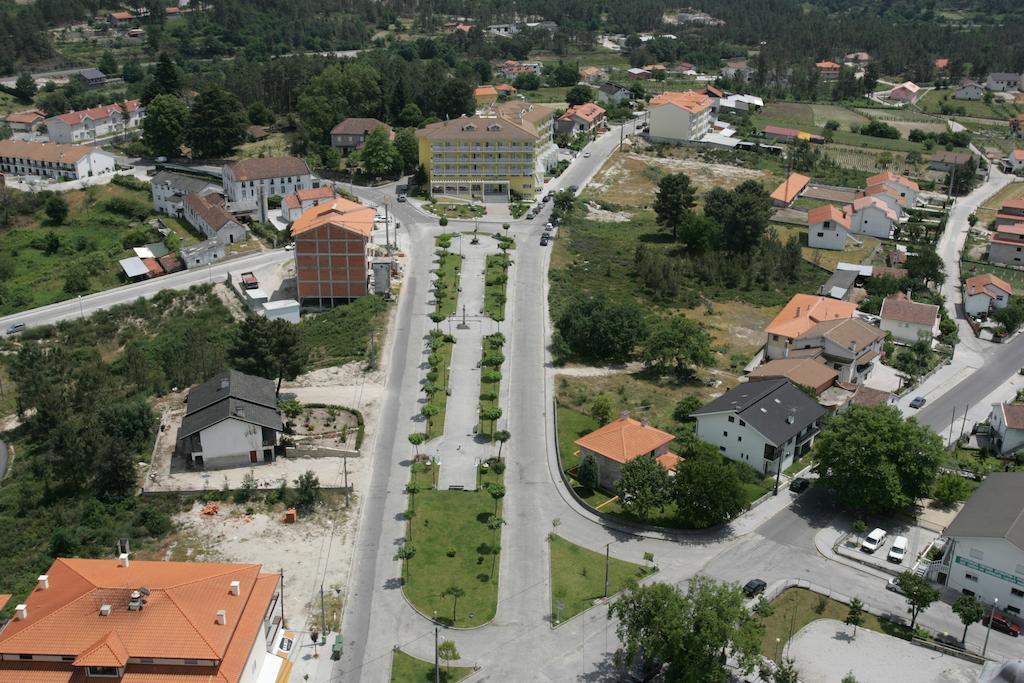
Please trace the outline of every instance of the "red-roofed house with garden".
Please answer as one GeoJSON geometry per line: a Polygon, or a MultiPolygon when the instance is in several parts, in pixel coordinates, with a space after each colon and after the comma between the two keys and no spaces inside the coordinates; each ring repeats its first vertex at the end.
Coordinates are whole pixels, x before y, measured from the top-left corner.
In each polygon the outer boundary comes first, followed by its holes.
{"type": "Polygon", "coordinates": [[[621,469],[623,465],[639,457],[652,457],[667,470],[672,470],[680,458],[669,452],[668,446],[674,439],[673,435],[650,426],[644,421],[639,421],[624,415],[575,441],[579,449],[580,460],[591,455],[596,458],[599,474],[599,486],[603,489],[614,492],[621,475],[621,469]]]}
{"type": "Polygon", "coordinates": [[[555,134],[570,136],[580,133],[591,134],[604,125],[606,118],[606,110],[595,103],[589,102],[569,107],[564,114],[556,119],[554,123],[555,134]]]}
{"type": "Polygon", "coordinates": [[[808,213],[808,246],[812,248],[818,248],[834,250],[844,250],[850,237],[851,218],[837,207],[831,204],[826,204],[811,209],[808,213]]]}
{"type": "Polygon", "coordinates": [[[965,312],[975,317],[989,313],[995,309],[1007,307],[1014,292],[1013,287],[1008,283],[994,274],[984,273],[967,279],[964,284],[963,296],[965,312]]]}

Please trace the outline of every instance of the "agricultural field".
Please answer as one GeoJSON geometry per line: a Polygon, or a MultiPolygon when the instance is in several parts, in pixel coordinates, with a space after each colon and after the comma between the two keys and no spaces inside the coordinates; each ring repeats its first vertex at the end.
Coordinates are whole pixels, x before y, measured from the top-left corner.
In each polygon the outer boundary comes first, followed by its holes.
{"type": "Polygon", "coordinates": [[[568,87],[543,87],[533,91],[522,90],[519,94],[523,95],[528,101],[535,103],[541,103],[553,106],[564,107],[566,94],[570,88],[568,87]]]}
{"type": "Polygon", "coordinates": [[[996,214],[1001,205],[1007,201],[1018,199],[1024,199],[1024,183],[1012,183],[1001,190],[986,200],[976,212],[978,219],[978,225],[983,226],[987,226],[993,222],[996,214]]]}
{"type": "Polygon", "coordinates": [[[868,174],[878,173],[883,167],[901,175],[913,167],[906,162],[907,154],[898,152],[888,152],[874,151],[852,146],[834,144],[824,145],[822,150],[823,154],[844,168],[862,171],[868,174]]]}
{"type": "Polygon", "coordinates": [[[849,129],[850,125],[862,125],[868,123],[868,117],[855,110],[836,105],[816,104],[810,105],[812,112],[812,123],[816,126],[824,127],[827,122],[831,120],[838,122],[840,126],[849,129]]]}
{"type": "Polygon", "coordinates": [[[924,153],[924,145],[904,139],[895,140],[862,135],[850,132],[850,125],[863,125],[868,119],[863,112],[875,112],[875,109],[850,110],[834,105],[826,105],[783,102],[767,104],[762,111],[752,116],[753,123],[760,128],[766,125],[772,125],[795,128],[811,133],[824,134],[824,124],[830,119],[840,121],[840,128],[832,134],[835,143],[861,148],[893,152],[899,151],[906,152],[916,151],[924,153]]]}
{"type": "Polygon", "coordinates": [[[620,52],[604,49],[589,51],[571,52],[567,58],[551,53],[532,54],[530,59],[542,62],[557,62],[562,59],[572,62],[578,62],[580,66],[595,66],[603,69],[608,67],[626,69],[631,68],[628,59],[620,52]]]}
{"type": "Polygon", "coordinates": [[[956,110],[962,109],[965,116],[987,119],[996,119],[1003,121],[1016,114],[1024,112],[1024,106],[1018,103],[1009,103],[994,101],[990,104],[983,101],[954,100],[955,89],[932,90],[917,102],[917,106],[926,112],[940,114],[943,101],[956,110]]]}
{"type": "Polygon", "coordinates": [[[30,104],[24,103],[8,93],[0,92],[0,117],[10,113],[31,109],[32,105],[30,104]]]}
{"type": "Polygon", "coordinates": [[[272,133],[266,139],[256,142],[252,142],[246,143],[238,147],[234,155],[229,158],[233,159],[247,159],[269,157],[286,156],[291,154],[291,146],[284,133],[272,133]]]}

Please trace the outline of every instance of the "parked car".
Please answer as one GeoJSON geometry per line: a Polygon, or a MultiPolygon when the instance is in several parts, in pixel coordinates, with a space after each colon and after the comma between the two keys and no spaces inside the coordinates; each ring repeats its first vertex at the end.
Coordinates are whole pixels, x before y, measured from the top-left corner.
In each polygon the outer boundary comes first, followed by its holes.
{"type": "Polygon", "coordinates": [[[8,336],[17,334],[22,332],[26,329],[26,325],[23,323],[16,323],[8,326],[6,333],[8,336]]]}
{"type": "Polygon", "coordinates": [[[874,528],[868,535],[861,544],[861,550],[868,553],[873,553],[882,546],[887,536],[887,532],[880,528],[874,528]]]}
{"type": "Polygon", "coordinates": [[[898,577],[893,577],[888,580],[886,587],[887,590],[903,595],[905,594],[901,586],[900,586],[898,577]]]}
{"type": "Polygon", "coordinates": [[[809,479],[804,478],[800,477],[793,480],[790,485],[790,490],[796,493],[800,493],[807,489],[811,483],[809,479]]]}
{"type": "Polygon", "coordinates": [[[542,202],[547,203],[547,202],[551,201],[553,195],[549,194],[543,197],[542,202]]]}
{"type": "Polygon", "coordinates": [[[406,202],[407,198],[405,194],[402,194],[398,195],[397,200],[399,202],[406,202]]]}
{"type": "Polygon", "coordinates": [[[533,219],[535,215],[532,210],[527,212],[525,216],[527,220],[531,220],[533,219]]]}
{"type": "Polygon", "coordinates": [[[547,231],[542,232],[542,239],[548,240],[549,242],[552,238],[551,234],[547,231]]]}
{"type": "Polygon", "coordinates": [[[1004,633],[1013,637],[1019,637],[1022,628],[1018,625],[1009,621],[1003,614],[996,613],[987,615],[983,619],[983,624],[988,625],[990,615],[991,617],[991,629],[1004,633]]]}
{"type": "Polygon", "coordinates": [[[912,399],[909,405],[911,408],[918,409],[922,408],[926,403],[926,398],[919,396],[912,399]]]}
{"type": "Polygon", "coordinates": [[[578,189],[579,189],[577,185],[571,185],[568,189],[569,191],[574,193],[578,191],[578,189]]]}
{"type": "Polygon", "coordinates": [[[542,235],[540,239],[540,246],[547,246],[549,243],[549,239],[547,235],[542,235]]]}
{"type": "Polygon", "coordinates": [[[585,157],[583,158],[589,158],[591,157],[591,153],[589,152],[585,152],[583,156],[585,157]]]}
{"type": "Polygon", "coordinates": [[[744,585],[743,590],[744,594],[749,598],[752,598],[758,595],[764,591],[767,585],[765,581],[761,579],[752,579],[744,585]]]}
{"type": "Polygon", "coordinates": [[[545,230],[549,230],[553,228],[553,223],[549,221],[545,225],[545,230]]]}
{"type": "Polygon", "coordinates": [[[906,552],[908,544],[908,539],[903,536],[897,536],[894,540],[891,548],[887,556],[887,560],[898,564],[903,562],[906,552]]]}

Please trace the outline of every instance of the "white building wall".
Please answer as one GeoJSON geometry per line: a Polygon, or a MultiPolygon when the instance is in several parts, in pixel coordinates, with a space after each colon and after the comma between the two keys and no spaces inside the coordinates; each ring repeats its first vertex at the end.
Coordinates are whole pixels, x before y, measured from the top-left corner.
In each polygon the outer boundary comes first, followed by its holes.
{"type": "Polygon", "coordinates": [[[861,210],[854,212],[851,222],[851,232],[873,236],[882,239],[890,239],[893,228],[893,223],[879,207],[868,206],[861,210]]]}
{"type": "Polygon", "coordinates": [[[998,610],[1019,622],[1024,608],[1024,552],[1004,539],[976,538],[956,538],[951,552],[947,586],[958,592],[970,591],[984,603],[990,605],[998,598],[998,610]]]}
{"type": "Polygon", "coordinates": [[[313,189],[311,173],[297,176],[287,176],[248,181],[239,181],[235,179],[229,168],[224,167],[224,189],[228,202],[239,202],[246,201],[259,203],[260,197],[263,196],[268,198],[275,195],[283,196],[294,193],[303,189],[313,189]]]}
{"type": "Polygon", "coordinates": [[[1006,426],[1000,405],[996,403],[990,415],[990,422],[994,431],[999,434],[1002,442],[1001,447],[1001,454],[1010,453],[1024,446],[1024,430],[1013,429],[1006,426]]]}
{"type": "Polygon", "coordinates": [[[899,195],[907,198],[908,206],[914,206],[916,203],[917,195],[918,193],[906,187],[895,180],[884,180],[881,184],[891,189],[899,195]]]}
{"type": "MultiPolygon", "coordinates": [[[[723,413],[697,416],[697,437],[717,447],[724,456],[732,460],[743,463],[762,474],[775,474],[775,463],[764,458],[764,450],[768,442],[761,434],[743,421],[738,416],[723,413]],[[735,421],[729,422],[730,416],[735,421]]],[[[782,469],[792,463],[792,445],[789,445],[782,460],[782,469]]]]}
{"type": "Polygon", "coordinates": [[[964,306],[965,310],[968,314],[976,317],[982,314],[988,314],[992,300],[990,297],[984,294],[964,295],[964,306]]]}
{"type": "Polygon", "coordinates": [[[826,228],[823,223],[818,223],[813,225],[808,226],[808,246],[812,248],[818,248],[843,251],[845,249],[848,237],[848,233],[842,226],[832,225],[826,228]]]}
{"type": "Polygon", "coordinates": [[[652,141],[659,142],[679,142],[697,140],[707,134],[710,126],[710,108],[696,114],[692,114],[686,110],[671,103],[667,103],[650,109],[650,123],[649,134],[652,141]]]}
{"type": "Polygon", "coordinates": [[[265,629],[261,625],[255,638],[244,668],[243,669],[239,678],[239,683],[257,683],[268,651],[265,629]]]}
{"type": "Polygon", "coordinates": [[[934,331],[932,327],[911,323],[886,319],[882,319],[880,325],[881,331],[891,333],[894,339],[899,342],[910,345],[916,343],[921,336],[926,336],[930,339],[934,337],[934,331]]]}
{"type": "Polygon", "coordinates": [[[958,100],[966,100],[975,101],[983,99],[984,91],[980,86],[974,85],[970,85],[959,88],[956,92],[954,97],[958,100]]]}
{"type": "Polygon", "coordinates": [[[262,427],[232,418],[228,418],[201,431],[202,454],[205,467],[216,466],[217,458],[229,458],[243,455],[248,457],[251,451],[256,451],[258,461],[263,462],[262,427]]]}

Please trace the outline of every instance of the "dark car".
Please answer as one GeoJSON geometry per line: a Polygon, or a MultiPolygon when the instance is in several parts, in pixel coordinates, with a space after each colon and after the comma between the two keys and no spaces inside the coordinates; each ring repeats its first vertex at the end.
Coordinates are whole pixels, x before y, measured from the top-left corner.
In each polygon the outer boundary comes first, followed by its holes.
{"type": "Polygon", "coordinates": [[[569,191],[574,193],[578,191],[578,189],[579,189],[577,185],[571,185],[568,189],[570,190],[569,191]]]}
{"type": "Polygon", "coordinates": [[[406,202],[406,195],[402,194],[398,195],[397,200],[399,202],[406,202]]]}
{"type": "Polygon", "coordinates": [[[551,201],[552,197],[552,195],[548,194],[549,195],[545,195],[542,200],[545,203],[551,201]]]}
{"type": "Polygon", "coordinates": [[[914,398],[913,398],[909,404],[910,408],[918,409],[922,407],[926,404],[926,398],[919,396],[914,398]]]}
{"type": "Polygon", "coordinates": [[[753,579],[744,584],[743,591],[748,598],[752,598],[758,595],[764,591],[767,585],[765,581],[760,579],[753,579]]]}
{"type": "Polygon", "coordinates": [[[549,243],[549,239],[547,235],[542,235],[540,239],[540,246],[547,246],[549,243]]]}
{"type": "Polygon", "coordinates": [[[793,480],[790,485],[790,490],[796,493],[800,493],[804,491],[808,488],[811,483],[809,479],[804,478],[800,477],[793,480]]]}
{"type": "MultiPolygon", "coordinates": [[[[997,613],[991,616],[991,629],[1004,633],[1013,637],[1018,637],[1021,632],[1021,627],[1009,621],[1004,615],[997,613]]],[[[987,615],[982,622],[988,626],[989,618],[987,615]]]]}

